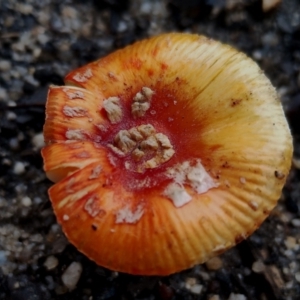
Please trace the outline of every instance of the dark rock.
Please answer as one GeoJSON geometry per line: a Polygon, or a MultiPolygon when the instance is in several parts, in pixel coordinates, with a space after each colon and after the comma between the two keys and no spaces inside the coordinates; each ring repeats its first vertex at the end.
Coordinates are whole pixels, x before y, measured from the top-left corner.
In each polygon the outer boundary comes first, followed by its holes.
{"type": "Polygon", "coordinates": [[[71,45],[71,49],[74,53],[79,59],[80,60],[80,64],[84,64],[90,62],[99,58],[100,56],[100,50],[94,42],[89,39],[82,37],[78,38],[76,42],[71,45]]]}
{"type": "Polygon", "coordinates": [[[188,0],[184,1],[178,0],[171,0],[168,2],[175,6],[181,9],[185,9],[184,10],[192,8],[200,7],[209,3],[214,1],[198,0],[188,0]]]}
{"type": "Polygon", "coordinates": [[[281,13],[277,15],[277,24],[278,26],[283,32],[291,34],[296,32],[300,30],[300,23],[299,6],[299,2],[294,0],[284,0],[286,1],[282,1],[282,9],[281,13]]]}
{"type": "Polygon", "coordinates": [[[52,84],[58,85],[62,85],[64,84],[63,80],[61,76],[55,73],[51,67],[44,67],[46,68],[42,68],[36,69],[33,75],[35,79],[39,81],[41,85],[52,84]]]}
{"type": "Polygon", "coordinates": [[[8,290],[8,285],[6,276],[4,276],[0,268],[0,299],[6,299],[9,289],[8,290]]]}
{"type": "Polygon", "coordinates": [[[50,295],[49,293],[41,283],[35,283],[31,281],[30,280],[27,276],[23,275],[15,277],[12,277],[8,279],[8,283],[10,299],[13,300],[46,300],[50,299],[50,295]]]}
{"type": "Polygon", "coordinates": [[[289,211],[296,214],[300,211],[299,210],[298,204],[296,199],[293,199],[295,198],[291,196],[287,196],[285,200],[285,205],[288,211],[289,211]]]}
{"type": "Polygon", "coordinates": [[[232,291],[233,285],[232,287],[232,282],[230,276],[230,275],[225,269],[221,269],[216,272],[216,281],[217,279],[220,285],[220,289],[222,290],[222,294],[226,295],[226,297],[228,297],[232,291]]]}
{"type": "Polygon", "coordinates": [[[101,288],[96,291],[93,291],[92,296],[93,294],[93,299],[98,300],[106,300],[119,299],[115,296],[117,296],[116,289],[111,285],[106,285],[105,287],[101,288]]]}
{"type": "Polygon", "coordinates": [[[129,0],[121,0],[123,1],[115,0],[104,0],[100,1],[96,0],[93,0],[93,3],[97,9],[101,10],[107,8],[109,8],[116,11],[123,11],[129,8],[129,0]]]}
{"type": "Polygon", "coordinates": [[[10,49],[10,43],[4,41],[3,40],[2,45],[0,48],[0,56],[1,58],[11,60],[12,58],[12,53],[10,49]]]}
{"type": "Polygon", "coordinates": [[[168,7],[174,20],[180,28],[185,28],[191,26],[193,24],[206,19],[209,17],[213,6],[208,3],[208,1],[198,0],[182,1],[174,0],[170,0],[168,7]]]}
{"type": "Polygon", "coordinates": [[[26,94],[31,94],[36,90],[36,86],[35,86],[30,83],[25,81],[23,85],[23,92],[26,94]]]}
{"type": "Polygon", "coordinates": [[[174,293],[173,289],[169,286],[161,282],[159,284],[158,290],[159,296],[161,300],[171,300],[173,298],[174,294],[174,293]]]}
{"type": "Polygon", "coordinates": [[[291,98],[290,104],[286,111],[286,115],[289,123],[291,127],[293,133],[300,133],[300,121],[299,123],[300,115],[300,93],[291,98]]]}

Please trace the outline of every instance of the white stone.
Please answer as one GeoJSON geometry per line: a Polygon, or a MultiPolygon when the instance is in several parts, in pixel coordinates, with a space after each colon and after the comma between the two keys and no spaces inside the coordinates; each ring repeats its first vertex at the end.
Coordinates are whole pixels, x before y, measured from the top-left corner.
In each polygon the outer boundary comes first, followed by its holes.
{"type": "Polygon", "coordinates": [[[252,271],[256,273],[261,273],[265,270],[265,266],[263,262],[259,260],[257,261],[255,261],[252,265],[252,271]]]}
{"type": "Polygon", "coordinates": [[[40,82],[36,80],[33,76],[29,74],[29,75],[27,74],[24,79],[25,81],[35,87],[37,87],[41,84],[38,83],[40,82]]]}
{"type": "Polygon", "coordinates": [[[0,87],[0,101],[5,101],[8,97],[7,91],[3,88],[0,87]]]}
{"type": "Polygon", "coordinates": [[[63,283],[69,290],[73,290],[76,286],[80,278],[82,271],[82,265],[78,262],[72,262],[63,273],[61,278],[63,283]]]}
{"type": "Polygon", "coordinates": [[[190,286],[190,291],[194,294],[195,294],[199,295],[201,292],[203,288],[203,286],[199,284],[197,284],[193,285],[191,288],[190,286]]]}
{"type": "Polygon", "coordinates": [[[285,240],[284,243],[287,249],[295,250],[300,246],[297,243],[297,242],[296,238],[292,236],[288,236],[285,240]]]}
{"type": "Polygon", "coordinates": [[[57,258],[56,257],[51,255],[52,256],[47,257],[47,258],[44,263],[43,265],[44,265],[47,270],[51,270],[55,269],[58,265],[59,262],[57,258]]]}
{"type": "Polygon", "coordinates": [[[30,198],[27,196],[26,196],[22,198],[21,201],[21,202],[23,206],[28,207],[32,205],[32,201],[31,198],[30,198]]]}
{"type": "Polygon", "coordinates": [[[44,137],[42,132],[40,133],[39,133],[33,136],[31,141],[32,141],[33,146],[37,149],[41,149],[45,145],[44,141],[44,137]]]}
{"type": "Polygon", "coordinates": [[[6,60],[0,60],[0,71],[5,72],[11,69],[11,65],[10,61],[6,60]]]}
{"type": "Polygon", "coordinates": [[[229,300],[247,300],[246,296],[242,295],[244,294],[239,294],[231,293],[228,299],[229,300]]]}
{"type": "Polygon", "coordinates": [[[14,165],[13,172],[14,174],[19,175],[23,174],[25,171],[25,164],[23,162],[17,161],[17,163],[16,161],[14,165]]]}
{"type": "Polygon", "coordinates": [[[41,204],[43,201],[41,197],[34,197],[33,199],[33,203],[37,205],[41,204]]]}
{"type": "Polygon", "coordinates": [[[264,57],[262,51],[260,50],[255,50],[252,54],[253,58],[256,60],[260,60],[264,57]]]}
{"type": "Polygon", "coordinates": [[[185,282],[185,288],[189,290],[191,293],[199,295],[201,292],[203,288],[203,286],[198,283],[196,279],[197,278],[187,278],[185,282]]]}
{"type": "Polygon", "coordinates": [[[8,121],[12,121],[16,119],[17,117],[17,115],[13,112],[9,111],[6,116],[8,121]]]}
{"type": "Polygon", "coordinates": [[[22,3],[18,3],[17,1],[17,11],[21,12],[22,14],[27,15],[31,14],[33,11],[33,6],[29,4],[22,3]]]}
{"type": "Polygon", "coordinates": [[[267,12],[275,8],[281,1],[282,0],[263,0],[262,3],[262,7],[264,12],[267,12]]]}
{"type": "Polygon", "coordinates": [[[12,150],[17,150],[19,147],[19,142],[18,138],[14,137],[15,138],[11,138],[9,141],[9,145],[12,150]]]}
{"type": "Polygon", "coordinates": [[[64,6],[62,9],[62,15],[66,18],[74,19],[77,18],[78,14],[77,15],[77,10],[71,6],[64,6]]]}
{"type": "Polygon", "coordinates": [[[215,257],[214,257],[208,260],[205,265],[206,265],[207,269],[212,271],[213,270],[217,270],[221,268],[222,268],[223,264],[223,262],[221,258],[217,256],[215,257]]]}
{"type": "Polygon", "coordinates": [[[2,250],[0,250],[0,266],[2,266],[6,264],[7,262],[7,256],[6,251],[2,250]]]}
{"type": "Polygon", "coordinates": [[[300,219],[295,219],[291,220],[292,225],[295,227],[300,227],[300,219]]]}

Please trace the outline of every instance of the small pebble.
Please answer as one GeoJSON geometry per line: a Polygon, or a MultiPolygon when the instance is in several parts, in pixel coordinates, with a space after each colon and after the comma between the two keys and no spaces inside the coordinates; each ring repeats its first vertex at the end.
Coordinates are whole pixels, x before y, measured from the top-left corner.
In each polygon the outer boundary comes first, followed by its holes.
{"type": "Polygon", "coordinates": [[[43,202],[42,198],[38,197],[34,197],[33,200],[34,204],[38,205],[42,203],[43,202]]]}
{"type": "Polygon", "coordinates": [[[268,276],[271,276],[273,283],[277,288],[282,289],[284,286],[284,281],[281,274],[280,270],[275,265],[272,265],[268,266],[268,276]]]}
{"type": "Polygon", "coordinates": [[[291,259],[292,258],[295,256],[294,251],[291,250],[291,249],[287,249],[289,250],[286,250],[283,252],[285,256],[291,259]]]}
{"type": "Polygon", "coordinates": [[[31,75],[28,75],[24,77],[25,81],[25,82],[29,83],[31,85],[36,88],[37,87],[39,86],[39,82],[31,75]]]}
{"type": "Polygon", "coordinates": [[[262,42],[264,46],[269,46],[267,47],[274,46],[278,45],[279,41],[278,37],[275,32],[271,31],[272,32],[268,32],[262,36],[262,42]]]}
{"type": "MultiPolygon", "coordinates": [[[[7,106],[10,107],[16,107],[16,103],[14,101],[10,100],[8,101],[7,102],[7,106]]],[[[16,116],[17,117],[15,113],[13,113],[15,116],[14,120],[15,118],[16,120],[16,116]]],[[[8,115],[7,116],[8,118],[8,115]]]]}
{"type": "Polygon", "coordinates": [[[198,283],[197,282],[196,278],[187,278],[185,284],[185,288],[191,292],[191,293],[199,295],[201,292],[203,288],[203,286],[198,283]]]}
{"type": "Polygon", "coordinates": [[[7,256],[6,251],[2,250],[0,250],[0,266],[4,265],[7,261],[7,257],[5,256],[7,256]]]}
{"type": "Polygon", "coordinates": [[[296,270],[297,268],[298,270],[298,263],[296,261],[292,261],[289,265],[290,271],[295,272],[296,270]]]}
{"type": "Polygon", "coordinates": [[[281,1],[282,0],[263,0],[262,3],[262,8],[264,12],[268,12],[273,9],[277,7],[281,1]]]}
{"type": "Polygon", "coordinates": [[[285,288],[288,289],[290,289],[294,287],[294,281],[292,280],[290,281],[285,284],[285,288]]]}
{"type": "MultiPolygon", "coordinates": [[[[293,166],[297,169],[300,169],[300,159],[295,157],[294,157],[292,161],[293,162],[293,166]]],[[[300,74],[299,76],[299,83],[300,81],[300,74]]]]}
{"type": "Polygon", "coordinates": [[[252,54],[253,58],[256,60],[261,60],[263,58],[263,54],[262,51],[258,50],[255,50],[252,54]]]}
{"type": "Polygon", "coordinates": [[[0,87],[0,101],[4,101],[7,100],[8,96],[8,95],[5,89],[0,87]]]}
{"type": "Polygon", "coordinates": [[[54,256],[49,256],[45,261],[43,265],[44,265],[47,270],[51,270],[55,269],[58,265],[58,263],[59,263],[57,258],[54,256]]]}
{"type": "Polygon", "coordinates": [[[203,288],[203,286],[199,284],[197,284],[193,285],[190,289],[191,293],[199,295],[201,292],[203,288]]]}
{"type": "Polygon", "coordinates": [[[17,117],[17,115],[13,112],[11,112],[9,111],[6,116],[6,117],[8,121],[12,121],[16,119],[17,117]]]}
{"type": "Polygon", "coordinates": [[[7,166],[11,166],[12,163],[10,159],[6,158],[5,157],[2,161],[2,164],[7,166]]]}
{"type": "Polygon", "coordinates": [[[32,141],[33,146],[37,149],[42,149],[40,148],[44,147],[45,143],[44,142],[44,138],[43,133],[39,133],[33,136],[31,141],[32,141]]]}
{"type": "Polygon", "coordinates": [[[17,150],[19,147],[19,142],[18,138],[11,138],[9,141],[9,145],[12,150],[17,150]]]}
{"type": "Polygon", "coordinates": [[[33,11],[33,6],[29,4],[21,3],[17,3],[16,9],[21,13],[25,15],[28,15],[32,13],[33,11]]]}
{"type": "Polygon", "coordinates": [[[237,294],[231,293],[228,299],[229,300],[247,300],[246,296],[245,296],[242,294],[237,294]]]}
{"type": "Polygon", "coordinates": [[[19,175],[23,174],[25,171],[25,164],[23,162],[17,161],[14,165],[13,172],[14,174],[19,175]]]}
{"type": "Polygon", "coordinates": [[[73,19],[77,18],[77,10],[71,6],[64,6],[62,9],[62,13],[63,17],[73,19]]]}
{"type": "Polygon", "coordinates": [[[261,273],[265,270],[265,266],[263,262],[259,260],[257,261],[255,261],[252,265],[252,271],[256,273],[261,273]]]}
{"type": "Polygon", "coordinates": [[[200,271],[198,272],[197,272],[204,281],[208,281],[210,279],[210,275],[206,272],[200,271]]]}
{"type": "Polygon", "coordinates": [[[82,266],[80,263],[76,262],[72,262],[67,268],[62,275],[62,280],[63,284],[70,290],[73,290],[76,286],[80,278],[82,271],[82,266]]]}
{"type": "Polygon", "coordinates": [[[292,236],[289,236],[285,239],[284,243],[287,248],[288,249],[292,249],[292,250],[296,248],[299,248],[299,244],[298,246],[296,238],[292,236]]]}
{"type": "Polygon", "coordinates": [[[126,31],[128,26],[127,27],[127,23],[121,20],[118,25],[117,30],[117,31],[121,33],[126,31]]]}
{"type": "Polygon", "coordinates": [[[222,268],[223,264],[223,263],[220,257],[214,257],[212,258],[205,263],[207,264],[205,264],[209,271],[210,270],[217,270],[221,268],[222,268]]]}
{"type": "Polygon", "coordinates": [[[28,207],[32,205],[32,201],[31,198],[30,198],[27,196],[23,197],[21,200],[21,204],[26,207],[28,207]]]}
{"type": "Polygon", "coordinates": [[[53,290],[55,287],[55,283],[52,276],[45,276],[45,280],[47,284],[47,286],[49,290],[53,290]]]}
{"type": "Polygon", "coordinates": [[[297,272],[295,275],[295,277],[296,281],[300,283],[300,272],[297,272]]]}
{"type": "Polygon", "coordinates": [[[0,70],[1,72],[5,72],[11,69],[11,62],[7,60],[0,60],[0,70]]]}
{"type": "Polygon", "coordinates": [[[292,225],[295,227],[300,227],[300,219],[295,219],[291,220],[292,225]]]}
{"type": "Polygon", "coordinates": [[[291,273],[289,268],[285,267],[283,269],[283,274],[288,275],[291,273]]]}
{"type": "Polygon", "coordinates": [[[185,287],[188,289],[193,285],[197,283],[197,279],[195,278],[186,278],[185,283],[185,287]]]}

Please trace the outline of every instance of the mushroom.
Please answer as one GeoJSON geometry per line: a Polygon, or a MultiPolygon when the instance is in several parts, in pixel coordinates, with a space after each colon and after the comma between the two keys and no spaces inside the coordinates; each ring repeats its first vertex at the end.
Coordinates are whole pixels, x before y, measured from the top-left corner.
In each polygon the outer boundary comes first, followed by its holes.
{"type": "Polygon", "coordinates": [[[66,86],[51,86],[48,95],[44,133],[46,145],[42,152],[46,174],[50,180],[57,182],[48,190],[57,219],[70,242],[80,251],[100,265],[116,271],[147,275],[165,275],[189,268],[223,252],[245,239],[264,221],[276,204],[290,169],[292,152],[292,140],[279,98],[274,88],[254,61],[231,47],[205,37],[192,34],[173,33],[162,35],[138,42],[69,73],[65,78],[66,86]]]}

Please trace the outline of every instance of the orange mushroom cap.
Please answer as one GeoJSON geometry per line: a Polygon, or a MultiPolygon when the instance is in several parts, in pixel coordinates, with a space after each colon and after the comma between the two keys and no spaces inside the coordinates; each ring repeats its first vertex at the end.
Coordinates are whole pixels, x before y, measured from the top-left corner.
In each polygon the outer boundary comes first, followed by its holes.
{"type": "Polygon", "coordinates": [[[57,183],[49,189],[49,194],[57,218],[69,240],[82,252],[97,263],[113,270],[134,274],[155,275],[165,275],[191,267],[221,253],[247,237],[262,223],[276,204],[290,168],[292,152],[292,139],[281,105],[275,90],[257,65],[249,58],[231,47],[198,35],[173,33],[154,37],[134,44],[69,73],[65,78],[66,86],[53,86],[49,89],[44,130],[46,146],[42,151],[47,177],[57,183]]]}

